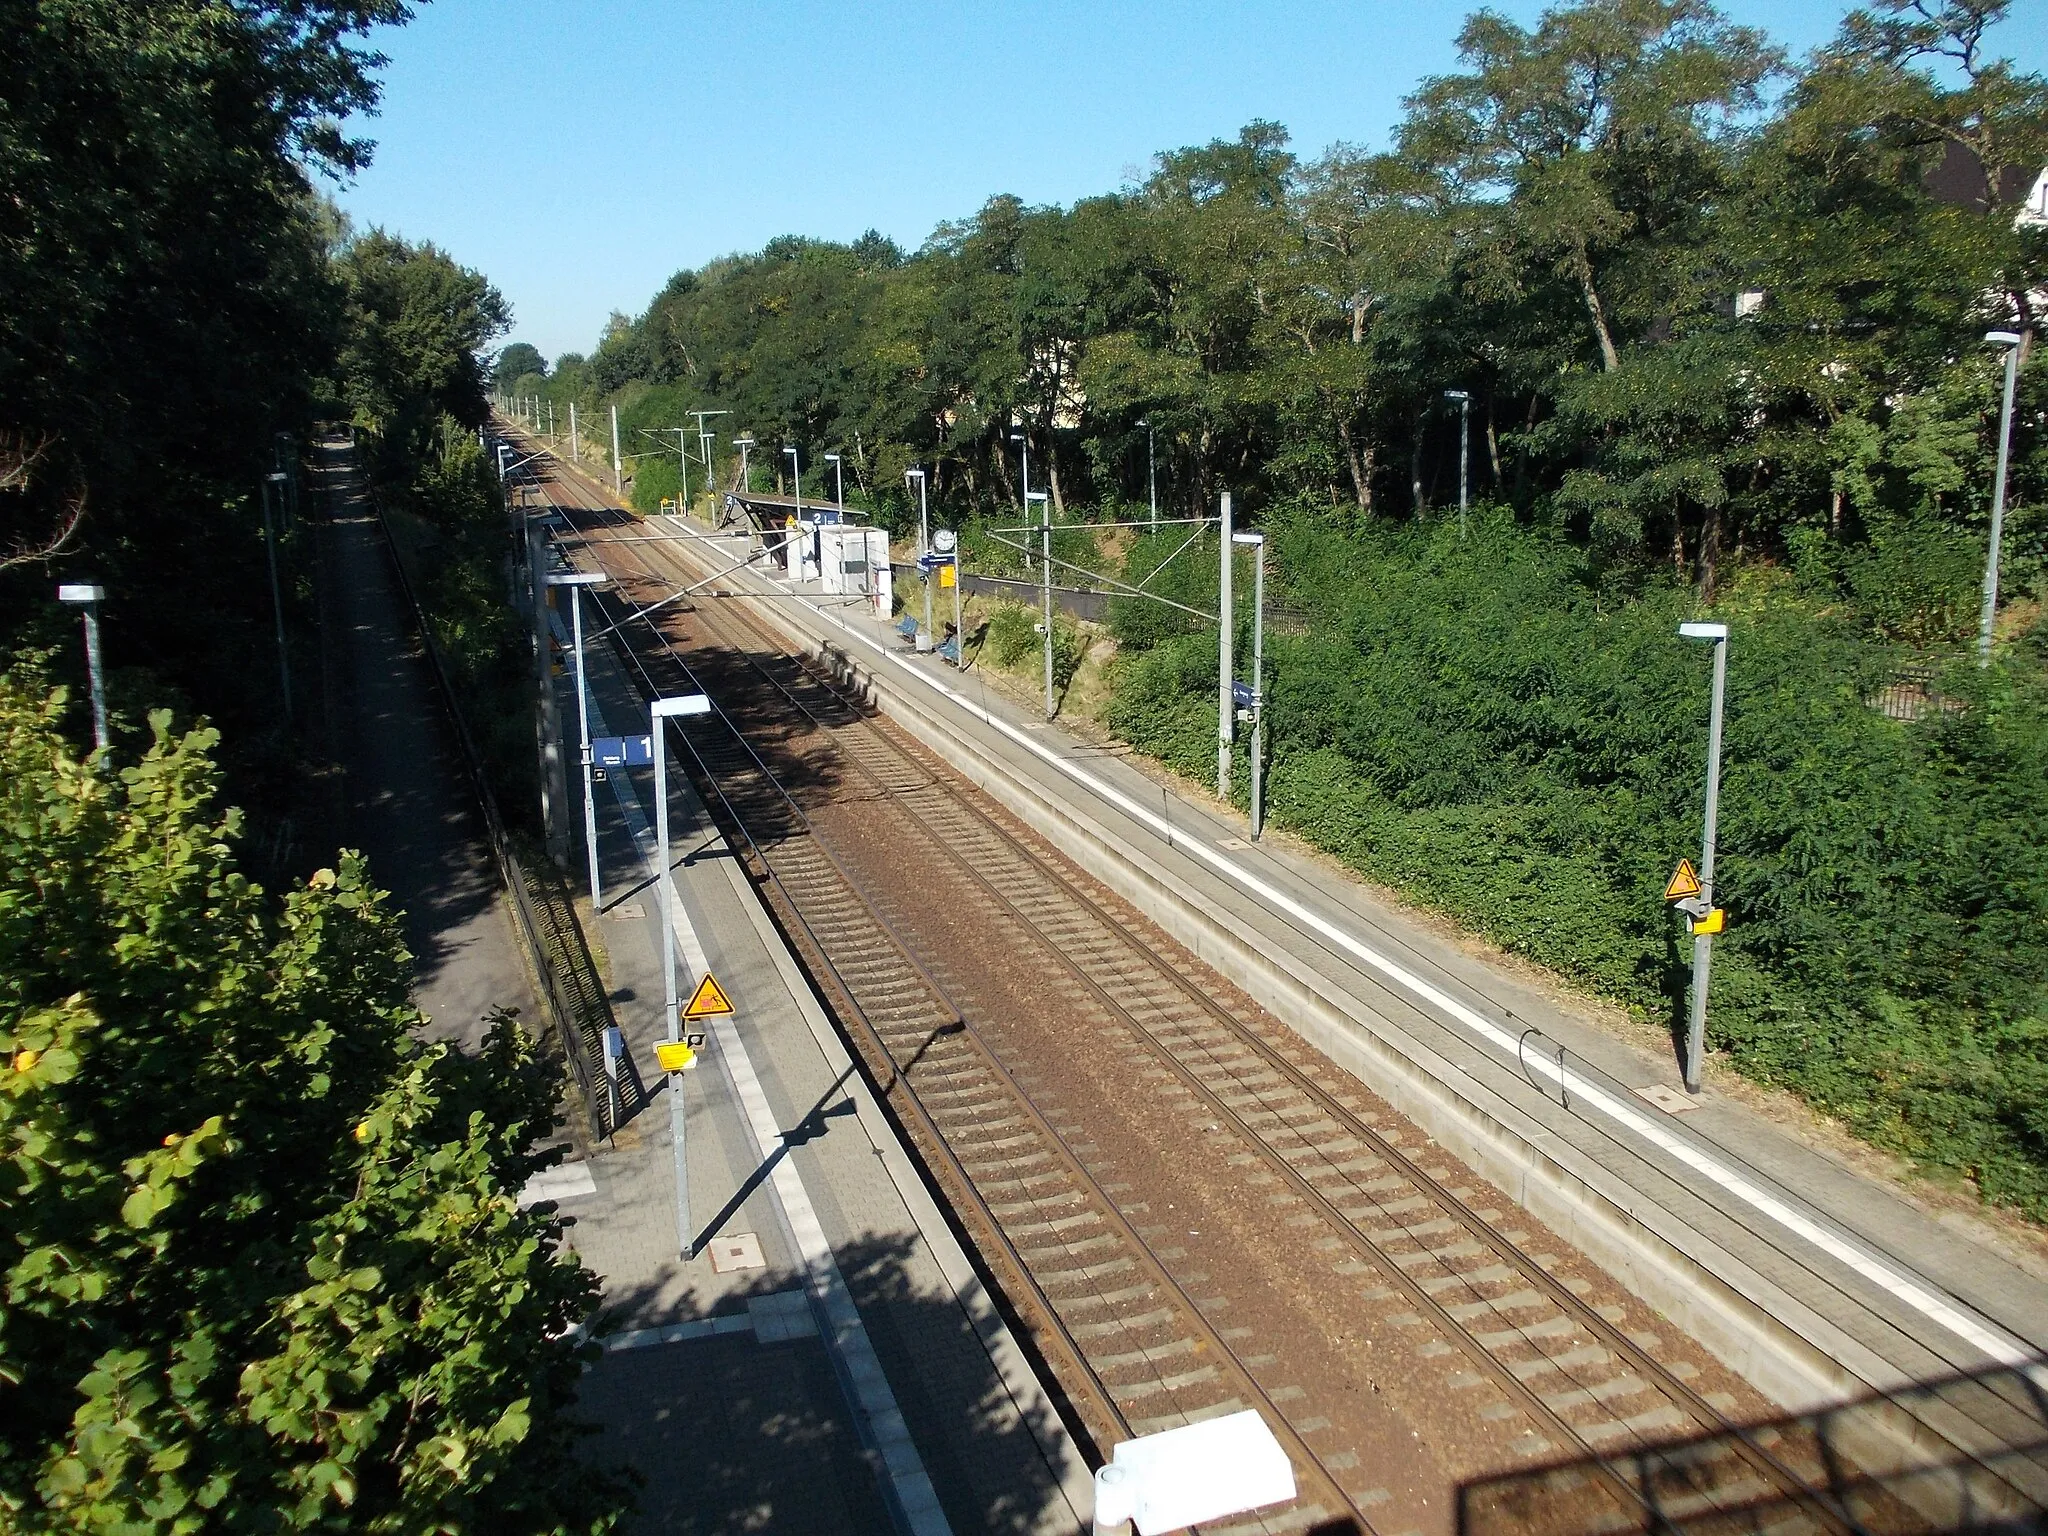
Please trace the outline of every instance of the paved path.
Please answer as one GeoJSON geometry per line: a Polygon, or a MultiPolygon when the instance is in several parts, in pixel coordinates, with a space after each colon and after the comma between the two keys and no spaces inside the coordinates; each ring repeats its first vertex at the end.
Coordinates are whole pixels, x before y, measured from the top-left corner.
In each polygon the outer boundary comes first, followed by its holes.
{"type": "Polygon", "coordinates": [[[530,1024],[540,1019],[485,832],[445,709],[392,565],[392,556],[345,438],[320,442],[316,474],[329,512],[323,529],[323,618],[333,639],[334,733],[346,775],[344,843],[367,854],[372,878],[403,909],[405,937],[416,959],[415,1000],[431,1021],[429,1033],[475,1045],[482,1036],[481,1021],[493,1007],[517,1007],[530,1024]]]}

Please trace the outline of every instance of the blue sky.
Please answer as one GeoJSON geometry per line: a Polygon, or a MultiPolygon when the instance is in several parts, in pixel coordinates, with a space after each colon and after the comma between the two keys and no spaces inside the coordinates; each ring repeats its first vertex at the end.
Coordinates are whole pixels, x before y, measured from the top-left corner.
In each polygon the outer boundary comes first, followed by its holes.
{"type": "MultiPolygon", "coordinates": [[[[1032,203],[1067,203],[1142,175],[1155,151],[1233,134],[1254,117],[1284,123],[1305,155],[1339,140],[1378,146],[1400,114],[1400,100],[1423,77],[1455,68],[1454,36],[1471,6],[1363,0],[1185,0],[1178,4],[897,0],[761,0],[739,7],[688,0],[440,0],[376,43],[389,57],[381,115],[358,125],[379,144],[374,162],[339,198],[354,220],[434,242],[488,275],[514,305],[514,333],[549,356],[591,348],[611,310],[638,311],[675,270],[788,233],[849,240],[871,226],[915,249],[941,220],[968,216],[994,193],[1012,192],[1032,203]]],[[[1847,5],[1806,0],[1723,0],[1729,18],[1763,28],[1796,56],[1828,39],[1847,5]]],[[[2048,66],[2048,32],[2031,0],[2021,0],[1996,40],[2028,69],[2048,66]]],[[[1497,0],[1496,9],[1533,22],[1542,4],[1497,0]]]]}

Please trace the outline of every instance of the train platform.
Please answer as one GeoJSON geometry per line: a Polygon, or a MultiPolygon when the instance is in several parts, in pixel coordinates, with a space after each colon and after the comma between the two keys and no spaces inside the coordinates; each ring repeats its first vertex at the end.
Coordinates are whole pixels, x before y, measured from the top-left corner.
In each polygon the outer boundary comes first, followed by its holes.
{"type": "MultiPolygon", "coordinates": [[[[1928,1207],[1782,1128],[1731,1093],[1682,1094],[1675,1060],[1620,1038],[1523,971],[1464,945],[1282,838],[1254,844],[1237,812],[1149,773],[1121,750],[1085,740],[936,656],[914,653],[891,623],[868,617],[868,606],[755,571],[732,570],[717,590],[759,594],[755,613],[868,686],[881,706],[1089,871],[1275,1012],[1777,1402],[1797,1412],[1865,1401],[1855,1455],[1994,1460],[2034,1501],[2048,1497],[2048,1264],[1988,1223],[1928,1207]]],[[[678,559],[708,574],[736,564],[743,546],[704,542],[702,525],[670,519],[678,559]]]]}
{"type": "MultiPolygon", "coordinates": [[[[583,1411],[602,1428],[591,1454],[628,1468],[642,1481],[638,1531],[1071,1532],[1088,1526],[1089,1468],[723,840],[676,766],[687,756],[671,739],[671,855],[681,996],[711,974],[736,1011],[692,1024],[708,1037],[694,1070],[662,1073],[653,1046],[664,1035],[660,881],[651,768],[612,769],[593,788],[601,880],[592,936],[623,1038],[618,1127],[604,1142],[579,1141],[526,1191],[574,1218],[569,1240],[605,1286],[597,1334],[605,1351],[583,1381],[583,1411]],[[676,1093],[681,1093],[687,1224],[678,1197],[676,1093]]],[[[602,643],[587,646],[595,736],[642,735],[650,725],[643,696],[602,643]]],[[[573,665],[562,668],[556,686],[572,740],[576,718],[573,665]]]]}

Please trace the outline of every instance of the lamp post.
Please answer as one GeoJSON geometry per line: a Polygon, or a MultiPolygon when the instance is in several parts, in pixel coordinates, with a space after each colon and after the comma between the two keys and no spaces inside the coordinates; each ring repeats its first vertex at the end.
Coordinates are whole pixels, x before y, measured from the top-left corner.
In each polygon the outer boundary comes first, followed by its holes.
{"type": "Polygon", "coordinates": [[[559,714],[552,676],[552,641],[548,620],[548,572],[543,521],[529,515],[525,517],[537,699],[536,729],[545,844],[549,857],[559,866],[566,862],[570,846],[566,814],[567,784],[560,743],[559,714]]]}
{"type": "Polygon", "coordinates": [[[1054,688],[1054,637],[1052,595],[1052,564],[1050,552],[1051,515],[1049,498],[1046,493],[1026,491],[1026,523],[1033,500],[1041,504],[1042,606],[1042,624],[1044,669],[1045,717],[1049,722],[1055,715],[1054,688]]]}
{"type": "Polygon", "coordinates": [[[730,414],[729,410],[694,410],[689,413],[697,418],[698,430],[707,488],[716,501],[717,493],[712,461],[712,452],[715,436],[705,424],[709,418],[730,414]]]}
{"type": "Polygon", "coordinates": [[[1219,640],[1219,737],[1217,777],[1217,796],[1228,803],[1230,796],[1232,746],[1234,742],[1233,633],[1234,608],[1233,573],[1232,500],[1228,491],[1220,496],[1219,520],[1220,568],[1219,640]]]}
{"type": "Polygon", "coordinates": [[[1986,334],[1985,342],[2005,348],[2003,396],[1994,482],[1992,512],[1979,627],[1978,650],[1979,666],[1989,664],[1997,602],[2003,519],[2011,429],[2018,363],[2022,338],[2012,331],[1993,331],[1986,334]]]}
{"type": "Polygon", "coordinates": [[[1158,523],[1158,513],[1156,493],[1156,444],[1154,428],[1148,417],[1135,423],[1148,431],[1148,499],[1150,510],[1150,522],[1152,530],[1156,531],[1158,523]]]}
{"type": "Polygon", "coordinates": [[[1683,1068],[1685,1090],[1693,1095],[1700,1092],[1712,940],[1707,921],[1714,909],[1714,877],[1728,632],[1725,622],[1683,622],[1678,629],[1683,638],[1708,641],[1714,646],[1706,784],[1701,855],[1698,871],[1700,890],[1696,899],[1699,918],[1694,925],[1693,977],[1688,1026],[1686,1059],[1683,1068]]]}
{"type": "Polygon", "coordinates": [[[1466,536],[1468,499],[1469,428],[1469,392],[1464,390],[1445,390],[1443,398],[1457,402],[1460,408],[1461,424],[1460,451],[1460,532],[1461,540],[1466,536]]]}
{"type": "MultiPolygon", "coordinates": [[[[932,551],[929,525],[925,470],[921,467],[914,467],[905,471],[906,483],[915,481],[918,494],[920,523],[920,566],[928,566],[932,551]]],[[[924,635],[922,647],[927,649],[931,644],[930,637],[933,623],[931,585],[934,570],[927,568],[924,572],[924,635]]],[[[957,572],[955,586],[957,603],[957,572]]]]}
{"type": "Polygon", "coordinates": [[[744,435],[735,439],[734,445],[740,452],[742,459],[740,479],[740,488],[743,493],[752,491],[749,480],[749,457],[751,448],[756,445],[751,435],[744,435]]]}
{"type": "Polygon", "coordinates": [[[82,611],[96,752],[109,748],[110,741],[104,696],[100,638],[96,607],[105,597],[105,589],[95,583],[67,584],[58,586],[58,599],[62,603],[81,607],[82,611]]]}
{"type": "Polygon", "coordinates": [[[841,454],[829,453],[822,456],[833,465],[835,480],[835,505],[844,512],[842,460],[841,454]]]}
{"type": "Polygon", "coordinates": [[[569,403],[571,462],[580,464],[580,439],[577,416],[577,403],[573,398],[569,403]]]}
{"type": "Polygon", "coordinates": [[[601,910],[601,891],[596,822],[591,774],[592,762],[588,703],[589,699],[581,617],[581,589],[605,584],[608,579],[603,573],[571,573],[546,576],[548,587],[568,587],[571,593],[572,629],[577,695],[584,831],[590,892],[593,911],[601,910]]]}
{"type": "MultiPolygon", "coordinates": [[[[954,531],[941,529],[934,537],[939,552],[948,556],[948,563],[940,568],[950,572],[952,580],[954,622],[953,626],[954,664],[958,670],[964,670],[964,626],[962,610],[962,588],[961,555],[957,535],[954,531]]],[[[929,615],[929,597],[926,610],[929,615]]]]}
{"type": "Polygon", "coordinates": [[[1251,726],[1250,757],[1250,825],[1252,841],[1260,840],[1263,824],[1263,605],[1265,540],[1262,533],[1234,533],[1232,544],[1252,548],[1255,557],[1254,578],[1253,673],[1247,710],[1251,726]]]}
{"type": "Polygon", "coordinates": [[[610,407],[611,442],[614,472],[615,496],[623,497],[622,467],[622,460],[619,437],[617,408],[615,404],[610,407]]]}
{"type": "Polygon", "coordinates": [[[262,500],[267,555],[280,667],[282,697],[287,722],[291,720],[293,711],[285,630],[282,617],[281,594],[276,555],[276,545],[270,489],[273,485],[277,487],[276,497],[282,510],[285,475],[281,472],[273,472],[266,476],[262,500]]]}
{"type": "MultiPolygon", "coordinates": [[[[709,697],[701,693],[655,699],[650,707],[659,864],[659,896],[663,934],[664,1040],[674,1043],[682,1039],[676,969],[674,891],[672,879],[664,724],[667,719],[705,715],[712,711],[709,697]]],[[[678,1238],[682,1259],[692,1258],[692,1237],[681,1074],[671,1075],[671,1121],[678,1210],[678,1238]]]]}
{"type": "Polygon", "coordinates": [[[792,486],[794,501],[791,536],[785,543],[785,571],[790,581],[801,580],[802,554],[796,547],[796,538],[801,532],[802,509],[799,450],[793,445],[785,445],[783,452],[791,461],[792,486]],[[791,554],[796,556],[796,562],[793,566],[789,562],[791,554]]]}
{"type": "MultiPolygon", "coordinates": [[[[1010,440],[1020,445],[1021,463],[1021,484],[1025,521],[1028,527],[1031,496],[1029,481],[1029,458],[1028,437],[1021,430],[1010,433],[1010,440]]],[[[1026,569],[1030,569],[1031,559],[1027,542],[1025,561],[1026,569]]]]}

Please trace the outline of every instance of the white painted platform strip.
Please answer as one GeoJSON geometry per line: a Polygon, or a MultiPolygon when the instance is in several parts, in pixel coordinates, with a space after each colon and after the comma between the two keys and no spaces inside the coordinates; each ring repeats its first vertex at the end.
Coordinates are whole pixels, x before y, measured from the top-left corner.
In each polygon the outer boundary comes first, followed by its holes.
{"type": "MultiPolygon", "coordinates": [[[[776,1157],[770,1180],[806,1272],[811,1299],[823,1318],[825,1340],[834,1353],[862,1426],[862,1436],[877,1452],[912,1536],[951,1536],[951,1528],[818,1219],[731,1015],[710,1020],[722,1061],[734,1085],[750,1136],[762,1161],[776,1157]]],[[[668,881],[653,831],[627,774],[606,774],[636,844],[651,875],[668,881]]],[[[678,890],[671,888],[675,933],[693,981],[710,968],[678,890]]],[[[610,733],[593,698],[589,709],[593,735],[610,733]]]]}
{"type": "MultiPolygon", "coordinates": [[[[2035,1364],[2036,1350],[1950,1294],[1903,1272],[1883,1254],[1825,1224],[1821,1219],[1757,1183],[1710,1152],[1560,1065],[1533,1056],[1525,1063],[1624,1130],[1675,1159],[1785,1231],[1813,1246],[2001,1365],[2025,1368],[2035,1384],[2048,1391],[2048,1369],[2035,1364]]],[[[1219,850],[1175,828],[1170,821],[1050,749],[807,598],[790,591],[786,596],[893,666],[1161,837],[1170,846],[1197,858],[1262,902],[1306,927],[1512,1061],[1520,1062],[1517,1036],[1352,933],[1262,879],[1219,850]]]]}

